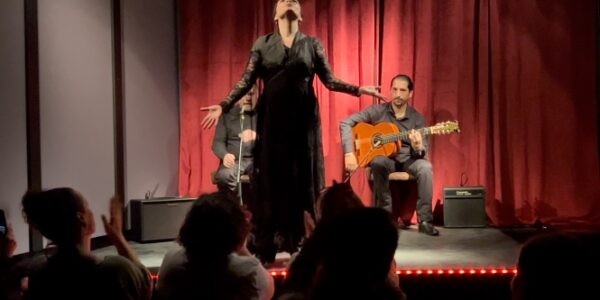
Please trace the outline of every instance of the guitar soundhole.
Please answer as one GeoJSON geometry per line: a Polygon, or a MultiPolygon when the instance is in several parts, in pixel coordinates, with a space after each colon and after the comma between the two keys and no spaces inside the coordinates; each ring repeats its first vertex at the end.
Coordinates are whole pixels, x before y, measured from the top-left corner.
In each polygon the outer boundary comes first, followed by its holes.
{"type": "Polygon", "coordinates": [[[372,143],[372,147],[375,148],[379,148],[383,146],[383,142],[381,137],[378,135],[377,135],[373,137],[372,143]]]}

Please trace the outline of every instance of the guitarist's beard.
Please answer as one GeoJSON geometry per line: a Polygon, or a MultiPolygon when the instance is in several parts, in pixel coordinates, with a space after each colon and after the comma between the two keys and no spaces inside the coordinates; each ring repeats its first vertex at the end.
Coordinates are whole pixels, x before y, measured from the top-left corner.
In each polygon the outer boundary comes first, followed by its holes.
{"type": "Polygon", "coordinates": [[[391,102],[397,108],[401,108],[408,104],[408,99],[406,99],[406,100],[401,97],[395,97],[397,98],[393,98],[391,102]]]}

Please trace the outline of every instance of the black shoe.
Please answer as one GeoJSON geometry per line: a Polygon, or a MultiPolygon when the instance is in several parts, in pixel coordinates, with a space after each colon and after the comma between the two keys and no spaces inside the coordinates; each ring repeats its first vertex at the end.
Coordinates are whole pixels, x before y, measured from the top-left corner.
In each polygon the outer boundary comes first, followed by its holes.
{"type": "Polygon", "coordinates": [[[420,222],[418,226],[418,230],[421,234],[422,233],[432,236],[437,236],[439,235],[439,231],[429,222],[423,221],[425,222],[420,222]]]}
{"type": "Polygon", "coordinates": [[[408,227],[402,218],[398,218],[395,223],[397,229],[402,230],[407,230],[408,228],[408,227]]]}

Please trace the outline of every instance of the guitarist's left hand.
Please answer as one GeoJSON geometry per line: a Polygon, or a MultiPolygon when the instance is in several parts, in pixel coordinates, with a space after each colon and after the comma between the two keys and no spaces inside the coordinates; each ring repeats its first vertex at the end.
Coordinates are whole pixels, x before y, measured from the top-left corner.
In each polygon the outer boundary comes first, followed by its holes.
{"type": "Polygon", "coordinates": [[[409,134],[409,138],[411,142],[411,146],[416,152],[421,151],[423,147],[423,143],[422,136],[420,132],[413,129],[412,129],[409,134]]]}

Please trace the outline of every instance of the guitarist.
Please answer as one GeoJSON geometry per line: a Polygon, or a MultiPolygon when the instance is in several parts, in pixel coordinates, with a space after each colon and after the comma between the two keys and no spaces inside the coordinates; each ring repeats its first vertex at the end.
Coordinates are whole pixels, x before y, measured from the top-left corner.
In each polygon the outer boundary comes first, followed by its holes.
{"type": "MultiPolygon", "coordinates": [[[[427,150],[428,143],[416,129],[427,127],[424,116],[408,105],[408,101],[412,98],[414,85],[410,77],[402,74],[394,77],[391,82],[391,102],[373,105],[366,109],[350,116],[340,123],[341,138],[345,155],[344,159],[346,171],[353,172],[358,168],[360,162],[356,158],[352,134],[352,128],[357,124],[362,122],[374,125],[383,122],[393,123],[402,131],[409,131],[409,141],[402,141],[400,150],[393,157],[377,156],[371,161],[370,165],[374,183],[375,200],[376,206],[383,208],[391,212],[392,208],[392,201],[388,177],[390,173],[404,170],[416,178],[418,187],[417,215],[419,223],[418,228],[419,232],[433,236],[439,235],[438,230],[432,225],[433,217],[432,211],[433,179],[432,165],[425,157],[427,150]]],[[[401,222],[398,226],[403,227],[401,222]]]]}

